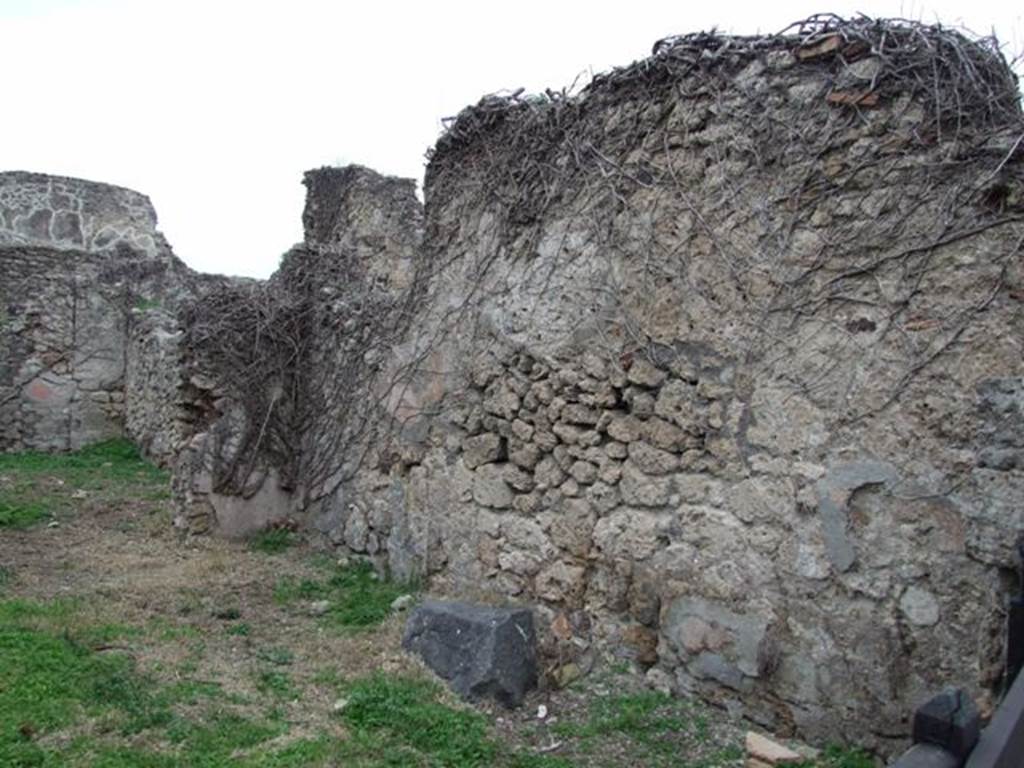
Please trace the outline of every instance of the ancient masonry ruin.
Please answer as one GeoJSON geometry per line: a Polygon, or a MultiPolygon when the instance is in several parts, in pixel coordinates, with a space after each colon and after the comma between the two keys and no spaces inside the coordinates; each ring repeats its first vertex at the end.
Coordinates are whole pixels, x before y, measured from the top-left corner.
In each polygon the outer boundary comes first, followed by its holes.
{"type": "Polygon", "coordinates": [[[65,449],[124,431],[173,472],[180,528],[238,536],[288,517],[323,545],[366,555],[399,577],[419,576],[436,592],[533,605],[549,658],[585,668],[597,653],[631,659],[656,685],[709,700],[777,731],[821,742],[849,738],[888,751],[905,739],[913,706],[948,683],[963,686],[982,699],[997,691],[1003,666],[1004,616],[1024,527],[1024,145],[1016,80],[993,46],[936,27],[830,18],[814,19],[775,37],[684,36],[659,42],[650,58],[595,78],[581,93],[486,98],[453,118],[430,156],[422,207],[411,180],[384,178],[362,167],[324,168],[306,174],[305,236],[266,283],[193,274],[171,254],[144,196],[99,184],[21,173],[0,173],[0,450],[65,449]]]}

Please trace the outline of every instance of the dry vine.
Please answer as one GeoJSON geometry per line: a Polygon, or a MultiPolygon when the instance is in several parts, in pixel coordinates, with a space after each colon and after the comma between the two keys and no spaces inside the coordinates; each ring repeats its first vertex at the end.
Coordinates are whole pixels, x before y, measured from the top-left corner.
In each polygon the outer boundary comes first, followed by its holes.
{"type": "Polygon", "coordinates": [[[1024,223],[1021,138],[1024,134],[1016,79],[992,38],[973,39],[956,30],[902,20],[847,19],[822,14],[790,26],[777,35],[744,38],[703,32],[658,41],[650,58],[597,77],[580,94],[493,95],[450,119],[427,168],[428,212],[432,242],[438,254],[456,252],[457,222],[489,209],[501,226],[499,245],[475,265],[481,282],[501,259],[534,259],[545,221],[576,221],[589,241],[563,250],[561,268],[579,257],[635,266],[647,276],[638,285],[609,281],[591,286],[595,305],[605,307],[606,324],[618,330],[604,342],[612,360],[628,345],[654,350],[649,318],[657,291],[674,281],[713,313],[738,300],[750,309],[734,355],[781,373],[797,353],[818,343],[807,320],[847,333],[847,342],[806,363],[810,370],[792,375],[793,384],[813,399],[838,404],[855,401],[845,415],[859,419],[887,407],[918,373],[958,340],[1002,290],[1008,266],[1020,257],[1020,247],[1011,248],[983,267],[976,292],[958,298],[928,334],[907,335],[906,328],[923,320],[909,315],[940,269],[943,247],[1024,223]],[[878,327],[872,345],[900,350],[886,366],[893,374],[868,383],[843,377],[840,364],[854,351],[865,351],[858,334],[878,327]],[[684,216],[693,224],[688,238],[663,235],[657,225],[684,216]],[[799,107],[785,88],[817,87],[799,107]],[[698,260],[710,257],[717,266],[702,276],[698,260]]]}
{"type": "Polygon", "coordinates": [[[762,38],[702,33],[659,40],[650,58],[594,78],[582,91],[488,96],[448,121],[427,166],[427,239],[410,287],[396,292],[379,285],[350,253],[306,247],[290,254],[276,280],[265,286],[227,286],[192,308],[184,324],[201,369],[219,372],[219,388],[245,407],[244,435],[216,480],[219,488],[240,491],[260,462],[279,467],[286,485],[325,492],[354,473],[370,443],[382,441],[396,427],[380,403],[409,384],[434,349],[453,342],[469,348],[489,330],[480,310],[510,292],[508,265],[525,265],[514,288],[543,296],[575,260],[597,260],[608,268],[578,289],[590,292],[596,315],[577,320],[595,327],[607,357],[616,360],[629,348],[663,356],[666,345],[648,325],[660,291],[669,286],[713,317],[739,302],[750,310],[736,320],[734,357],[786,379],[814,400],[851,404],[846,417],[861,418],[889,406],[917,374],[954,345],[1001,294],[1010,262],[1020,256],[1020,242],[979,267],[981,277],[924,336],[908,334],[916,301],[945,266],[939,257],[950,244],[1024,223],[1024,188],[1020,163],[1023,128],[1016,79],[992,39],[971,39],[955,30],[900,20],[880,21],[819,15],[762,38]],[[890,355],[878,380],[856,381],[842,373],[841,362],[852,353],[890,355]],[[552,221],[568,222],[555,259],[537,259],[537,248],[552,221]],[[492,215],[494,240],[471,235],[484,211],[492,215]],[[396,345],[415,349],[398,367],[384,365],[396,345]],[[838,329],[845,341],[815,350],[818,338],[838,329]],[[435,296],[459,286],[456,299],[438,308],[435,296]],[[876,329],[873,346],[868,352],[857,334],[876,329]],[[617,264],[636,272],[630,278],[613,277],[617,264]],[[786,373],[800,351],[803,369],[786,373]]]}

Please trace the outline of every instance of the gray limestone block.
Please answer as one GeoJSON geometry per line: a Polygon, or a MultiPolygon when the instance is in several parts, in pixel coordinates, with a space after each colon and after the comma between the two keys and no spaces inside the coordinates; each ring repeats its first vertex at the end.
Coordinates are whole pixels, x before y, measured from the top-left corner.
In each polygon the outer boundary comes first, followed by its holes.
{"type": "Polygon", "coordinates": [[[466,439],[463,445],[463,459],[468,469],[474,469],[481,465],[499,460],[503,452],[503,439],[497,434],[488,432],[466,439]]]}
{"type": "Polygon", "coordinates": [[[472,495],[474,501],[482,506],[498,509],[504,509],[511,506],[513,499],[513,494],[505,478],[505,472],[502,466],[494,464],[485,464],[477,469],[473,475],[472,495]]]}
{"type": "Polygon", "coordinates": [[[867,485],[881,485],[890,483],[898,477],[897,469],[890,463],[874,460],[847,461],[831,468],[825,476],[818,480],[815,487],[827,554],[834,568],[839,572],[846,572],[852,568],[857,559],[856,551],[847,531],[848,525],[848,501],[852,492],[867,485]]]}
{"type": "Polygon", "coordinates": [[[524,608],[498,608],[454,602],[428,601],[415,608],[407,622],[402,643],[404,649],[416,654],[457,693],[464,698],[492,697],[508,708],[522,704],[526,692],[536,687],[538,679],[536,641],[532,612],[524,608]]]}

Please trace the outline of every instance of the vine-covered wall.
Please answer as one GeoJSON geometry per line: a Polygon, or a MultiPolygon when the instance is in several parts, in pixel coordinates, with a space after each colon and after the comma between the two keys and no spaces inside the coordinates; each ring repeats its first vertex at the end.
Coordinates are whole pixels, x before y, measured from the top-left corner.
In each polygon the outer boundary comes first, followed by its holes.
{"type": "MultiPolygon", "coordinates": [[[[323,544],[363,555],[400,576],[420,576],[437,592],[529,603],[536,609],[553,680],[605,653],[628,660],[657,687],[700,696],[773,729],[824,742],[846,737],[887,750],[906,738],[914,705],[948,683],[990,698],[1001,683],[1004,610],[1024,521],[1024,265],[1024,178],[1017,82],[991,43],[912,23],[816,17],[778,36],[743,38],[704,34],[661,40],[651,58],[597,77],[581,92],[487,97],[450,122],[430,157],[422,207],[411,181],[385,178],[361,167],[307,173],[306,239],[267,283],[188,277],[181,300],[134,323],[127,351],[128,428],[145,447],[174,466],[181,527],[241,535],[287,517],[323,544]]],[[[6,334],[5,360],[22,359],[24,334],[6,334]]]]}

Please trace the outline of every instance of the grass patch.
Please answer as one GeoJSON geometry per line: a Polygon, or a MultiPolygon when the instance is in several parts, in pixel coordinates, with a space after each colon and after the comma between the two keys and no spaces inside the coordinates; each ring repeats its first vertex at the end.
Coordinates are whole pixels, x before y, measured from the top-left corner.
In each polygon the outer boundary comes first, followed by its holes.
{"type": "Polygon", "coordinates": [[[273,669],[263,669],[258,672],[256,678],[256,689],[262,693],[270,695],[278,699],[294,699],[298,697],[298,692],[292,683],[290,676],[285,672],[273,669]]]}
{"type": "Polygon", "coordinates": [[[148,622],[147,626],[150,632],[159,641],[179,641],[185,639],[197,639],[202,637],[202,632],[199,627],[186,623],[175,623],[163,617],[156,617],[148,622]]]}
{"type": "Polygon", "coordinates": [[[311,579],[297,580],[291,577],[281,577],[276,581],[273,591],[273,599],[279,604],[284,605],[300,599],[314,600],[325,597],[329,591],[326,583],[311,579]]]}
{"type": "Polygon", "coordinates": [[[26,599],[12,599],[0,601],[0,625],[25,626],[33,628],[58,626],[63,628],[79,607],[78,601],[71,599],[59,599],[44,603],[26,599]]]}
{"type": "Polygon", "coordinates": [[[167,735],[171,742],[179,746],[181,758],[180,765],[199,766],[217,766],[236,763],[229,759],[235,751],[250,749],[278,736],[285,731],[285,726],[278,723],[262,722],[225,709],[209,713],[203,722],[180,720],[167,729],[167,735]]]}
{"type": "Polygon", "coordinates": [[[47,752],[36,744],[37,737],[84,719],[92,719],[100,723],[101,730],[127,736],[170,721],[171,714],[166,701],[155,695],[152,682],[135,671],[131,658],[121,654],[98,654],[66,628],[62,633],[31,626],[37,620],[65,614],[62,606],[49,611],[42,605],[31,606],[21,601],[8,601],[1,605],[5,619],[0,624],[0,744],[0,765],[44,765],[48,763],[47,752]]]}
{"type": "Polygon", "coordinates": [[[219,682],[203,680],[186,679],[172,684],[166,689],[166,693],[170,700],[191,706],[195,706],[206,700],[222,698],[224,694],[222,686],[219,682]]]}
{"type": "Polygon", "coordinates": [[[167,498],[168,474],[143,460],[134,445],[122,438],[94,444],[67,454],[32,452],[0,455],[0,528],[27,528],[40,522],[73,510],[86,499],[95,498],[105,504],[122,503],[143,498],[167,498]]]}
{"type": "Polygon", "coordinates": [[[78,633],[78,637],[88,646],[94,648],[109,645],[117,642],[141,637],[144,633],[141,629],[117,623],[104,623],[96,625],[83,627],[78,633]]]}
{"type": "MultiPolygon", "coordinates": [[[[552,730],[561,737],[574,740],[577,752],[598,757],[616,752],[610,746],[617,745],[616,750],[625,750],[637,764],[669,768],[713,768],[731,764],[743,756],[743,751],[737,744],[714,750],[703,748],[709,741],[709,726],[707,716],[692,703],[653,691],[643,692],[607,696],[595,699],[584,722],[566,722],[553,725],[552,730]]],[[[621,755],[616,756],[598,764],[617,765],[621,755]]]]}
{"type": "Polygon", "coordinates": [[[390,615],[392,602],[401,595],[415,590],[415,586],[379,578],[369,563],[364,561],[337,571],[329,580],[331,606],[325,617],[330,622],[343,627],[362,628],[374,626],[380,623],[390,615]]]}
{"type": "Polygon", "coordinates": [[[491,737],[486,718],[480,713],[452,708],[442,703],[440,687],[431,682],[376,674],[351,683],[347,688],[348,704],[341,713],[351,737],[344,743],[344,756],[352,765],[397,766],[436,766],[456,768],[474,768],[486,766],[506,766],[518,768],[559,768],[570,765],[560,758],[513,753],[491,737]]]}
{"type": "Polygon", "coordinates": [[[817,761],[806,763],[806,768],[874,768],[877,764],[873,757],[867,752],[859,748],[831,745],[825,749],[817,761]]]}
{"type": "MultiPolygon", "coordinates": [[[[88,614],[72,602],[38,603],[24,600],[0,600],[0,765],[51,768],[63,766],[99,766],[103,768],[172,768],[176,766],[299,766],[320,764],[309,760],[320,743],[273,750],[259,747],[285,733],[289,726],[282,720],[254,718],[226,706],[232,702],[217,681],[184,678],[166,685],[137,669],[133,657],[118,650],[104,653],[111,641],[144,636],[138,629],[115,624],[87,624],[88,614]]],[[[297,696],[287,675],[273,670],[259,679],[257,687],[276,698],[297,696]]]]}
{"type": "Polygon", "coordinates": [[[261,648],[257,653],[257,657],[262,660],[277,666],[284,666],[291,665],[294,661],[294,656],[293,652],[286,648],[280,647],[261,648]]]}
{"type": "Polygon", "coordinates": [[[28,476],[45,473],[55,475],[80,487],[98,484],[121,483],[134,484],[140,482],[163,485],[168,481],[168,474],[142,459],[137,449],[130,441],[118,438],[93,444],[73,452],[62,454],[53,454],[34,451],[0,455],[0,472],[21,473],[28,476]]]}
{"type": "Polygon", "coordinates": [[[332,566],[333,573],[325,580],[308,579],[298,580],[287,577],[278,580],[274,588],[274,600],[283,605],[299,600],[326,600],[330,606],[321,618],[324,623],[343,629],[361,629],[373,627],[384,621],[391,613],[391,605],[398,596],[416,591],[417,585],[409,583],[403,583],[379,577],[368,562],[361,561],[343,568],[332,566]]]}

